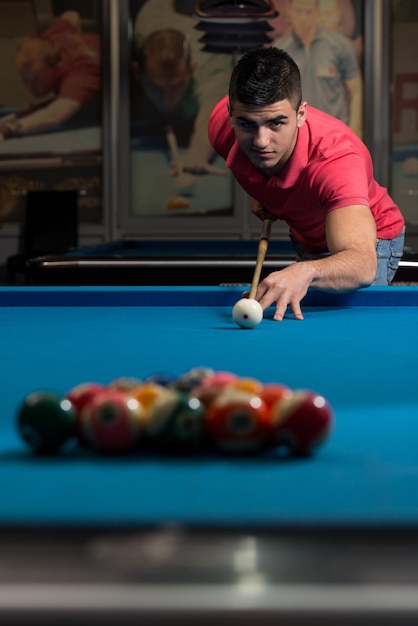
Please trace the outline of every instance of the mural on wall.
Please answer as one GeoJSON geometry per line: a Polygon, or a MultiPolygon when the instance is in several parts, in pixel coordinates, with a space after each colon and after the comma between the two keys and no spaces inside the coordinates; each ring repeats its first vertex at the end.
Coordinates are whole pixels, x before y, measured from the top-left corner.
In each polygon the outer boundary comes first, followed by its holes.
{"type": "Polygon", "coordinates": [[[0,49],[3,61],[0,70],[0,221],[21,222],[25,195],[30,190],[58,190],[77,189],[79,193],[79,215],[81,221],[99,222],[102,216],[101,188],[102,150],[101,125],[102,105],[101,22],[100,0],[36,1],[0,4],[0,49]]]}
{"type": "Polygon", "coordinates": [[[208,141],[207,130],[208,118],[213,107],[227,92],[233,62],[231,54],[205,52],[201,41],[202,33],[195,28],[197,23],[193,13],[193,3],[170,0],[146,0],[146,2],[130,2],[130,16],[132,24],[131,67],[130,77],[132,214],[147,217],[222,214],[231,215],[233,211],[232,178],[223,161],[215,155],[208,141]]]}

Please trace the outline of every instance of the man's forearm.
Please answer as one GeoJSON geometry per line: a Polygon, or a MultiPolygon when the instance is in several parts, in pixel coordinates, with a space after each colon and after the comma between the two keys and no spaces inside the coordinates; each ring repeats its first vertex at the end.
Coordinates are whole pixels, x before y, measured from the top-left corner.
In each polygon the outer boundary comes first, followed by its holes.
{"type": "Polygon", "coordinates": [[[50,104],[27,115],[16,119],[9,122],[4,126],[5,132],[1,131],[5,138],[22,135],[49,129],[57,126],[65,121],[79,110],[79,104],[75,101],[69,99],[59,98],[50,104]]]}
{"type": "Polygon", "coordinates": [[[305,263],[312,264],[310,268],[311,274],[311,286],[320,289],[331,291],[350,291],[359,288],[369,286],[373,281],[376,275],[377,267],[377,256],[367,255],[359,251],[345,250],[320,259],[309,261],[303,261],[300,263],[305,263]]]}

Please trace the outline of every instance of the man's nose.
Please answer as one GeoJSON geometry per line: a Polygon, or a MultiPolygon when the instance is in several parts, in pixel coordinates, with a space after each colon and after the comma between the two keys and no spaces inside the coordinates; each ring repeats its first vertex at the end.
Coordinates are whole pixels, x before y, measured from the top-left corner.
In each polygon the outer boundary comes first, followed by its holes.
{"type": "Polygon", "coordinates": [[[263,127],[259,127],[255,132],[253,138],[253,144],[258,148],[264,147],[268,145],[268,129],[267,129],[263,127]]]}

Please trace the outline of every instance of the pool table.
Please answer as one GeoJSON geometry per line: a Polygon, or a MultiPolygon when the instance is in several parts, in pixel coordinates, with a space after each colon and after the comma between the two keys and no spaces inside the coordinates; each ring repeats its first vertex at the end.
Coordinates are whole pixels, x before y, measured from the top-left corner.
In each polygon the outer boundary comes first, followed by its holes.
{"type": "Polygon", "coordinates": [[[230,310],[243,291],[238,286],[68,287],[0,287],[0,329],[2,352],[2,408],[0,422],[0,622],[10,624],[78,624],[85,619],[102,624],[290,624],[394,624],[400,626],[418,623],[418,287],[370,288],[343,295],[311,290],[303,301],[304,321],[295,321],[290,314],[280,323],[272,321],[273,308],[266,311],[262,323],[253,330],[242,330],[233,323],[230,310]],[[333,406],[335,426],[328,440],[309,457],[294,458],[273,454],[246,457],[198,456],[173,458],[142,454],[113,458],[78,449],[67,449],[57,456],[35,458],[21,442],[14,426],[17,407],[28,392],[45,388],[63,393],[78,383],[93,380],[104,383],[121,376],[143,377],[158,372],[181,373],[198,364],[257,378],[263,382],[281,381],[294,389],[313,389],[323,394],[333,406]]]}
{"type": "MultiPolygon", "coordinates": [[[[133,285],[217,285],[227,283],[250,283],[253,275],[258,244],[258,240],[143,240],[127,239],[108,242],[94,246],[74,249],[59,255],[49,255],[32,259],[28,262],[27,275],[27,283],[33,285],[68,286],[133,285]]],[[[272,271],[283,268],[295,261],[295,254],[289,239],[272,239],[269,243],[266,259],[263,265],[262,277],[272,271]]],[[[409,250],[402,260],[396,276],[396,281],[407,282],[418,282],[418,255],[409,250]]]]}

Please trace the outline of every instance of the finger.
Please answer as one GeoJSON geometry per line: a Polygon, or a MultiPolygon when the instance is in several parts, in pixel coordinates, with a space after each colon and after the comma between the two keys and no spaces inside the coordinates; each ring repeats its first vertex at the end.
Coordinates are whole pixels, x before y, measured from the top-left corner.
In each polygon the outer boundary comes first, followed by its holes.
{"type": "Polygon", "coordinates": [[[285,315],[289,301],[288,297],[284,294],[282,294],[277,300],[276,305],[276,309],[274,314],[273,319],[277,321],[282,321],[285,315]]]}
{"type": "Polygon", "coordinates": [[[291,308],[295,319],[302,320],[304,319],[301,309],[299,301],[297,302],[291,302],[291,308]]]}

